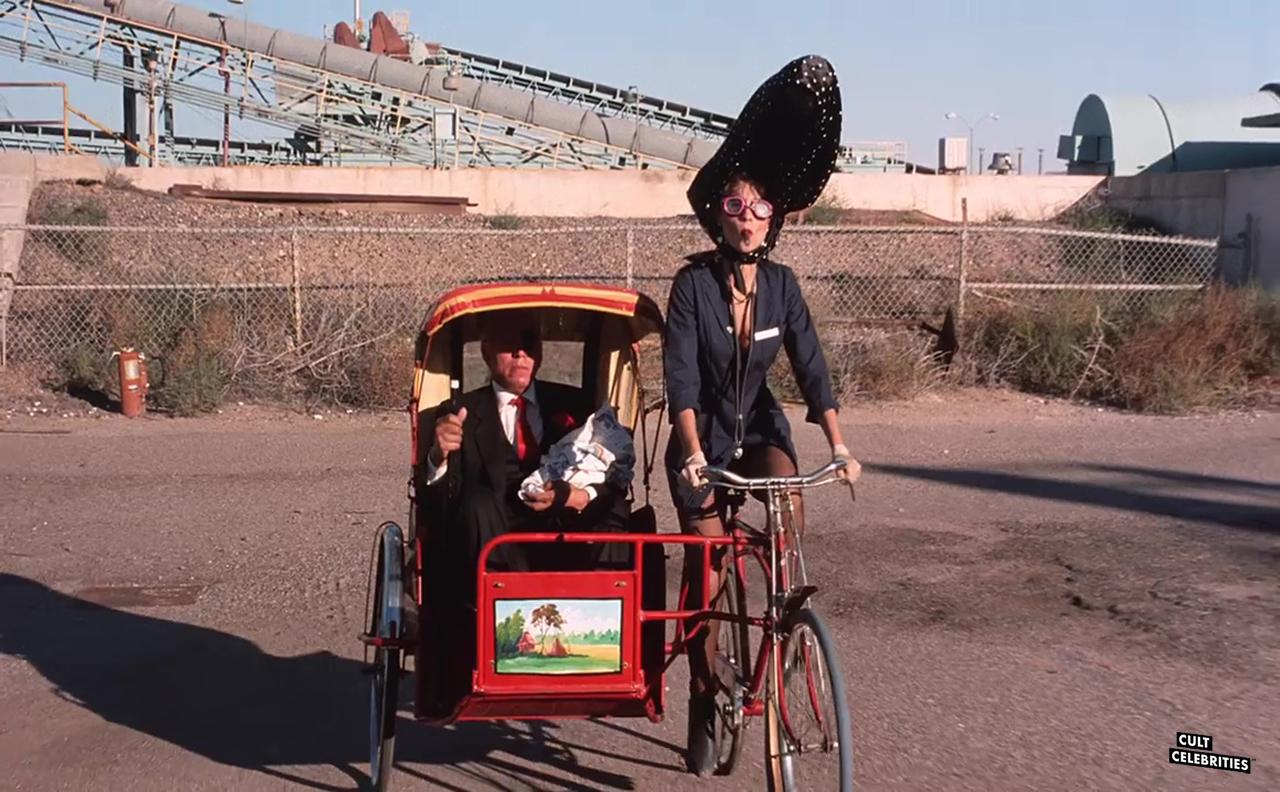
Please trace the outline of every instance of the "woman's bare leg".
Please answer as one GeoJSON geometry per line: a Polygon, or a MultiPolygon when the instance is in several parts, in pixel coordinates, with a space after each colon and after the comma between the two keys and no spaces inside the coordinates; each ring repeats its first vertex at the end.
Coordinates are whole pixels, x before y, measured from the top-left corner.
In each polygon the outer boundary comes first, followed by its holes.
{"type": "MultiPolygon", "coordinates": [[[[688,642],[687,649],[690,666],[690,696],[708,695],[715,692],[713,670],[718,636],[717,623],[713,621],[696,622],[686,621],[684,628],[688,642]]],[[[684,555],[683,578],[687,592],[687,600],[681,606],[690,609],[699,609],[702,601],[703,573],[703,552],[701,547],[687,546],[684,555]]],[[[715,509],[714,496],[710,494],[698,515],[681,515],[683,533],[718,538],[725,535],[724,523],[715,509]]],[[[712,552],[713,578],[716,596],[722,588],[723,581],[723,552],[712,552]]],[[[712,595],[710,608],[715,608],[717,597],[712,595]]]]}
{"type": "MultiPolygon", "coordinates": [[[[748,477],[785,477],[798,475],[796,466],[786,452],[774,446],[764,446],[746,455],[742,461],[741,475],[748,477]]],[[[804,521],[803,500],[798,490],[791,493],[792,509],[790,520],[790,525],[798,536],[803,536],[804,521]]]]}
{"type": "MultiPolygon", "coordinates": [[[[688,652],[690,663],[690,694],[695,695],[715,693],[714,661],[718,648],[719,624],[711,620],[695,636],[689,639],[688,652]]],[[[796,467],[787,453],[774,446],[758,446],[747,449],[744,457],[732,466],[736,472],[748,477],[791,476],[796,474],[796,467]]],[[[699,514],[682,516],[682,530],[688,534],[720,538],[726,534],[724,522],[714,508],[714,498],[709,496],[699,514]]],[[[702,548],[690,548],[685,551],[684,580],[687,587],[689,608],[697,608],[701,602],[702,582],[702,548]]],[[[717,607],[719,596],[723,590],[725,573],[724,551],[712,554],[714,591],[710,601],[712,610],[717,607]]],[[[783,519],[789,521],[798,536],[803,532],[803,502],[798,491],[792,495],[792,515],[783,519]]],[[[686,635],[697,625],[686,624],[686,635]]]]}

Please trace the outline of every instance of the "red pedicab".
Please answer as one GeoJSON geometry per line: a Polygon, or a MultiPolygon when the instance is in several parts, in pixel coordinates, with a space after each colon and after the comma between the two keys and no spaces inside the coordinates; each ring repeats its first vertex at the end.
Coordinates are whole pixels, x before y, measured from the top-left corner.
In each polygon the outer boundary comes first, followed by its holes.
{"type": "Polygon", "coordinates": [[[444,710],[427,698],[423,670],[438,667],[439,636],[426,635],[444,604],[424,595],[424,538],[441,518],[422,507],[411,476],[408,532],[392,521],[379,526],[371,569],[367,629],[360,640],[372,651],[370,728],[371,776],[379,791],[390,787],[400,680],[408,656],[415,659],[414,717],[439,726],[457,721],[613,717],[663,719],[665,671],[685,649],[684,622],[720,631],[718,773],[730,773],[740,753],[746,724],[754,716],[765,717],[766,766],[769,790],[852,789],[852,743],[844,687],[829,634],[808,602],[817,588],[806,583],[800,541],[783,518],[790,508],[789,491],[837,481],[838,462],[807,476],[749,480],[710,467],[706,473],[715,486],[761,496],[768,516],[763,531],[730,514],[727,537],[710,538],[658,532],[648,500],[649,471],[655,454],[644,428],[646,415],[662,408],[661,400],[646,405],[640,374],[640,341],[662,330],[661,312],[651,299],[630,289],[562,283],[503,283],[463,287],[447,293],[435,304],[419,334],[410,407],[413,474],[425,462],[424,414],[481,384],[486,373],[478,363],[478,317],[486,312],[519,309],[537,313],[545,346],[542,376],[553,368],[586,392],[594,406],[611,405],[643,449],[645,505],[634,510],[628,533],[517,533],[498,537],[483,548],[477,562],[474,663],[460,689],[450,690],[444,710]],[[622,567],[568,571],[506,572],[486,568],[494,549],[509,543],[615,544],[630,547],[629,561],[622,567]],[[702,547],[702,572],[710,581],[712,548],[728,553],[721,609],[711,609],[708,598],[667,611],[664,544],[702,547]],[[748,614],[747,563],[757,560],[766,591],[756,615],[748,614]],[[592,625],[570,654],[561,643],[565,611],[592,625]],[[534,641],[520,625],[542,613],[543,641],[534,641]],[[798,761],[807,755],[827,757],[817,775],[800,771],[818,763],[798,761]],[[748,638],[751,627],[762,632],[754,657],[748,638]],[[559,620],[553,643],[546,645],[546,626],[559,620]],[[669,641],[666,624],[676,625],[669,641]]]}

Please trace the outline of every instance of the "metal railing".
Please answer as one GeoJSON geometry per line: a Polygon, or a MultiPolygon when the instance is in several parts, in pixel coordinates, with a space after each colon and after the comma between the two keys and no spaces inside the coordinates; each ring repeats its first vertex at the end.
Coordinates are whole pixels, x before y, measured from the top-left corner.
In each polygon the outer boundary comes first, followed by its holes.
{"type": "Polygon", "coordinates": [[[100,127],[98,123],[70,105],[68,89],[65,83],[45,81],[10,81],[0,83],[0,92],[8,91],[25,92],[24,98],[32,93],[50,90],[56,91],[59,95],[60,118],[21,118],[10,116],[2,120],[5,126],[15,130],[48,128],[55,130],[61,142],[57,150],[64,154],[83,153],[72,143],[70,122],[73,115],[83,118],[100,127]]]}

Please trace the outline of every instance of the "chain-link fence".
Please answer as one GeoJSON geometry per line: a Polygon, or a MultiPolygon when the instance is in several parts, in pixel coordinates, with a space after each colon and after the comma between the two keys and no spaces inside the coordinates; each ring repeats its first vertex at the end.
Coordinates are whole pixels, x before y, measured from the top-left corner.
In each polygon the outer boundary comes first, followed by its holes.
{"type": "MultiPolygon", "coordinates": [[[[706,235],[695,225],[649,225],[540,229],[372,229],[351,227],[168,228],[29,225],[0,228],[2,233],[23,235],[17,277],[0,282],[0,328],[4,362],[103,358],[126,344],[190,368],[213,356],[237,385],[275,389],[300,376],[318,379],[337,397],[361,379],[358,368],[379,354],[399,360],[433,301],[446,290],[464,284],[505,279],[584,281],[634,287],[665,305],[669,280],[687,254],[707,248],[706,235]]],[[[895,227],[787,228],[774,257],[795,269],[819,326],[829,323],[909,323],[940,318],[949,307],[963,312],[966,296],[1030,290],[1149,291],[1199,288],[1213,275],[1217,254],[1216,241],[998,226],[895,227]]]]}

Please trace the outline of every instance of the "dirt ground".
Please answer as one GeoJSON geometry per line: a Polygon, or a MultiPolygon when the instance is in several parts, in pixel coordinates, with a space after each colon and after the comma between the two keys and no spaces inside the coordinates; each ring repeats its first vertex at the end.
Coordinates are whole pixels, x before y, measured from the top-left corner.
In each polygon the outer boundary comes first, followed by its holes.
{"type": "MultiPolygon", "coordinates": [[[[823,586],[815,605],[833,629],[853,711],[858,785],[867,790],[1276,790],[1280,781],[1280,413],[1178,418],[1142,417],[1003,393],[981,392],[845,411],[845,429],[868,468],[855,505],[833,488],[810,498],[807,549],[811,577],[823,586]],[[1169,764],[1177,731],[1212,735],[1215,752],[1253,758],[1251,775],[1169,764]]],[[[367,785],[367,695],[358,642],[373,528],[406,514],[407,420],[402,414],[293,415],[242,406],[202,419],[126,418],[55,404],[47,414],[27,403],[0,413],[0,784],[21,790],[356,789],[367,785]]],[[[445,729],[417,726],[403,709],[397,755],[398,789],[738,790],[762,788],[763,730],[755,723],[737,775],[698,782],[682,770],[684,662],[669,675],[670,709],[665,722],[606,721],[473,724],[445,729]]],[[[825,462],[816,429],[796,431],[804,464],[825,462]]],[[[654,492],[664,526],[673,524],[662,485],[654,492]]]]}

